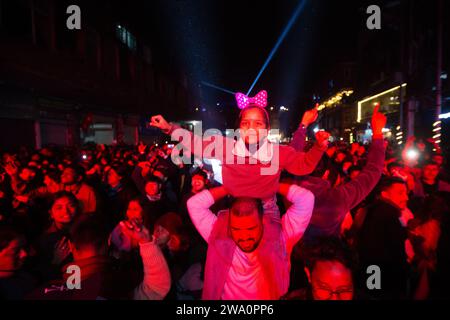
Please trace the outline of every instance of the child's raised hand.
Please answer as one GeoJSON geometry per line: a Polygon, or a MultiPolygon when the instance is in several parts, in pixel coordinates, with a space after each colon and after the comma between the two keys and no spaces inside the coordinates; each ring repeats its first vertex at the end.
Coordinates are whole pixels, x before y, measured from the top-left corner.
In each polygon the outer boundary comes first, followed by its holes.
{"type": "Polygon", "coordinates": [[[150,125],[157,128],[161,129],[164,132],[166,132],[170,130],[171,126],[161,115],[156,115],[151,118],[150,125]]]}

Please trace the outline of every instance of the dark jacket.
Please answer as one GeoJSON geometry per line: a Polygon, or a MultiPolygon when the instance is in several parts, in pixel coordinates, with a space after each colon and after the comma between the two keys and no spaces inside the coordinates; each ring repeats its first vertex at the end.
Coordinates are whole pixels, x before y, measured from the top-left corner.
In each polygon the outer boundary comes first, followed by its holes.
{"type": "MultiPolygon", "coordinates": [[[[358,177],[348,182],[333,188],[329,182],[320,178],[312,177],[307,177],[301,178],[299,185],[313,192],[315,199],[315,204],[311,220],[303,238],[304,242],[318,236],[338,236],[341,224],[347,213],[365,199],[369,193],[373,190],[380,179],[384,167],[385,151],[386,150],[383,139],[375,139],[370,148],[366,164],[358,177]]],[[[305,130],[301,128],[294,135],[294,139],[290,145],[295,148],[303,148],[304,134],[305,130]]]]}
{"type": "Polygon", "coordinates": [[[106,199],[104,207],[105,211],[112,226],[116,225],[125,218],[126,213],[128,205],[131,200],[139,195],[138,191],[134,184],[130,183],[124,183],[115,188],[114,189],[108,186],[106,189],[105,196],[106,199]]]}
{"type": "Polygon", "coordinates": [[[368,276],[366,272],[368,266],[375,265],[381,268],[381,290],[376,290],[367,293],[376,298],[390,298],[397,299],[406,297],[406,286],[409,268],[405,248],[405,242],[407,238],[407,230],[402,225],[399,219],[401,215],[401,211],[393,205],[384,201],[378,201],[368,208],[368,209],[358,237],[356,244],[360,260],[360,265],[361,285],[364,287],[368,276]]]}
{"type": "Polygon", "coordinates": [[[63,237],[69,237],[67,230],[61,230],[57,229],[53,223],[39,238],[36,243],[37,257],[35,271],[39,277],[41,281],[47,281],[58,278],[60,274],[60,268],[66,263],[72,259],[70,254],[60,265],[56,265],[52,264],[54,257],[55,248],[59,241],[61,241],[63,237]]]}
{"type": "Polygon", "coordinates": [[[147,196],[142,197],[144,208],[145,217],[144,218],[146,227],[150,230],[153,230],[153,227],[156,220],[166,213],[170,212],[174,212],[174,206],[165,196],[162,192],[161,198],[155,201],[151,201],[147,196]]]}
{"type": "MultiPolygon", "coordinates": [[[[414,197],[417,197],[422,198],[427,196],[427,194],[424,188],[424,184],[422,180],[418,178],[415,182],[414,189],[414,197]]],[[[437,180],[436,185],[434,186],[436,194],[438,192],[450,192],[450,184],[446,182],[441,180],[437,180]]]]}
{"type": "Polygon", "coordinates": [[[24,297],[36,287],[37,281],[30,274],[23,272],[17,272],[14,276],[6,278],[0,278],[0,300],[23,300],[24,297]]]}

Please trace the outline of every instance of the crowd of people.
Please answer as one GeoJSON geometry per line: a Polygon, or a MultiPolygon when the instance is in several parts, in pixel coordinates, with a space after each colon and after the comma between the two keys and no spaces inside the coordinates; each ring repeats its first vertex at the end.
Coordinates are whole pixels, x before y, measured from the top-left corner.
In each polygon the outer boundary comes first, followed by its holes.
{"type": "MultiPolygon", "coordinates": [[[[412,138],[403,146],[389,143],[382,134],[387,118],[375,109],[372,120],[373,137],[371,144],[329,142],[329,134],[319,130],[314,141],[306,138],[308,129],[317,119],[317,109],[307,111],[289,146],[275,146],[258,130],[268,129],[270,121],[264,107],[249,104],[239,115],[240,138],[234,141],[232,150],[224,150],[221,169],[222,183],[218,182],[211,167],[203,161],[193,161],[191,165],[171,160],[172,148],[167,145],[109,146],[92,144],[82,147],[47,147],[40,150],[21,148],[17,153],[2,153],[0,183],[0,299],[69,299],[84,300],[107,299],[172,300],[290,300],[417,299],[448,298],[449,271],[449,183],[443,155],[433,141],[416,141],[412,138]],[[74,288],[69,285],[71,265],[80,268],[80,285],[74,288]],[[268,166],[278,151],[278,170],[272,175],[261,174],[261,169],[268,166]],[[250,152],[252,130],[256,132],[256,152],[250,152]],[[244,161],[231,164],[223,161],[226,154],[244,161]]],[[[168,122],[161,116],[154,116],[150,123],[168,135],[180,129],[194,140],[199,140],[192,133],[168,122]]]]}

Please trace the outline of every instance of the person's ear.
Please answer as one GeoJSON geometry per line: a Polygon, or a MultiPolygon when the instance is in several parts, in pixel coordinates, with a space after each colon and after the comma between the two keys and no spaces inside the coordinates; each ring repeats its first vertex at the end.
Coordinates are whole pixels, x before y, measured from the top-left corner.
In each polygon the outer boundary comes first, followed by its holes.
{"type": "Polygon", "coordinates": [[[309,283],[311,283],[311,275],[310,270],[306,267],[304,267],[304,270],[307,277],[309,283]]]}

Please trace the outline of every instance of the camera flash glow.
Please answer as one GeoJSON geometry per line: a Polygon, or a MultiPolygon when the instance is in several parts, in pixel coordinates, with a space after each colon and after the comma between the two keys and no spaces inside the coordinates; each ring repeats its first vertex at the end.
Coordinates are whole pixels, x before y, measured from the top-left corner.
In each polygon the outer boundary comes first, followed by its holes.
{"type": "Polygon", "coordinates": [[[414,160],[418,158],[419,154],[417,150],[412,150],[414,149],[410,150],[407,153],[408,160],[409,159],[414,160]]]}

